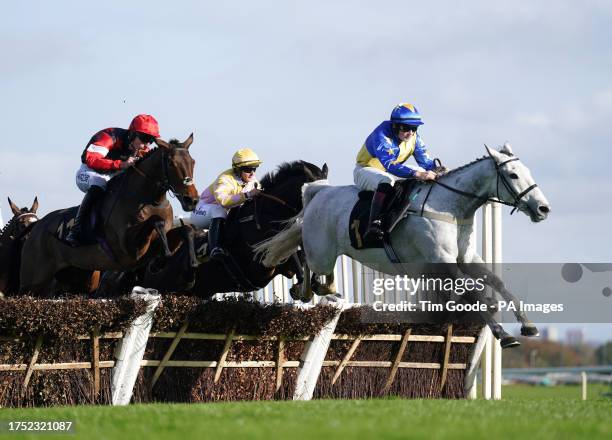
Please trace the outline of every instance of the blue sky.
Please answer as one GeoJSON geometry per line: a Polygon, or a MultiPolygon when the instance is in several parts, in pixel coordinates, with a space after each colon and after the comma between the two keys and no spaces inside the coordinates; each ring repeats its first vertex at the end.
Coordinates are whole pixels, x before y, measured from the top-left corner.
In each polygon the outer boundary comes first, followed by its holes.
{"type": "Polygon", "coordinates": [[[426,121],[421,133],[432,154],[455,167],[484,154],[483,144],[500,145],[509,140],[553,205],[550,219],[535,226],[522,213],[510,217],[504,208],[504,260],[516,262],[611,262],[612,185],[609,171],[612,122],[612,4],[606,1],[460,2],[270,1],[226,3],[203,1],[12,2],[4,5],[0,21],[0,94],[3,104],[0,108],[0,205],[5,221],[9,213],[6,195],[23,207],[38,194],[42,213],[80,202],[81,196],[73,181],[83,146],[95,131],[110,126],[126,127],[135,114],[145,112],[157,116],[163,136],[182,138],[195,133],[192,155],[197,159],[195,179],[201,191],[221,169],[226,168],[234,150],[244,145],[255,149],[265,161],[262,171],[268,171],[284,160],[302,159],[330,166],[330,180],[335,184],[351,184],[355,154],[370,131],[389,114],[396,102],[416,103],[426,121]]]}

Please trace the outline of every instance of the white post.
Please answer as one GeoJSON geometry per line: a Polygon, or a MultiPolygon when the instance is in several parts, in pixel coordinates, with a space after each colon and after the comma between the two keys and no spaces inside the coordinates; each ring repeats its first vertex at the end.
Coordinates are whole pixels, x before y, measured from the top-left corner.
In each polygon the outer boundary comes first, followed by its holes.
{"type": "MultiPolygon", "coordinates": [[[[492,343],[493,335],[488,327],[483,335],[486,339],[481,362],[482,370],[482,397],[485,399],[491,399],[492,395],[491,383],[492,351],[492,343]]],[[[492,259],[492,246],[490,234],[491,232],[491,209],[489,203],[483,205],[482,210],[482,257],[485,263],[490,263],[492,259]]]]}
{"type": "Polygon", "coordinates": [[[352,286],[353,302],[356,303],[361,303],[361,297],[359,288],[358,273],[358,269],[359,271],[357,260],[351,259],[352,282],[352,286]]]}
{"type": "Polygon", "coordinates": [[[116,360],[112,372],[112,381],[111,388],[113,405],[129,405],[132,395],[133,389],[141,364],[152,324],[154,312],[160,301],[160,296],[155,289],[148,289],[137,286],[132,289],[131,297],[135,299],[144,299],[147,303],[146,312],[134,320],[130,327],[125,333],[120,343],[117,347],[115,355],[116,360]]]}
{"type": "Polygon", "coordinates": [[[349,284],[348,277],[348,260],[347,262],[348,257],[344,255],[341,256],[342,276],[342,294],[345,301],[351,302],[348,288],[349,284]]]}
{"type": "Polygon", "coordinates": [[[587,373],[583,371],[582,373],[581,371],[582,389],[582,400],[587,400],[587,373]]]}
{"type": "MultiPolygon", "coordinates": [[[[502,261],[502,221],[501,216],[502,212],[502,208],[500,204],[496,203],[492,205],[492,260],[494,273],[499,277],[503,276],[501,267],[502,261]]],[[[499,340],[494,338],[492,345],[492,391],[493,399],[498,400],[502,398],[502,349],[499,340]]],[[[498,319],[501,319],[501,314],[498,312],[498,319]]]]}
{"type": "MultiPolygon", "coordinates": [[[[478,346],[474,348],[474,354],[475,354],[471,360],[469,370],[466,374],[466,378],[465,383],[468,389],[467,393],[467,397],[469,400],[473,400],[477,399],[477,383],[476,376],[477,368],[480,363],[480,361],[484,347],[483,334],[482,330],[478,340],[478,346]]],[[[477,251],[477,224],[475,220],[472,226],[472,232],[470,240],[470,247],[471,252],[476,253],[477,251]]]]}
{"type": "Polygon", "coordinates": [[[345,305],[344,300],[340,299],[336,302],[332,302],[328,303],[338,308],[336,316],[325,326],[321,330],[312,340],[307,342],[303,353],[302,354],[298,371],[295,391],[293,396],[293,400],[311,400],[324,361],[333,335],[340,316],[345,305]]]}
{"type": "Polygon", "coordinates": [[[0,228],[1,230],[4,226],[4,223],[2,218],[1,209],[0,207],[0,228]]]}

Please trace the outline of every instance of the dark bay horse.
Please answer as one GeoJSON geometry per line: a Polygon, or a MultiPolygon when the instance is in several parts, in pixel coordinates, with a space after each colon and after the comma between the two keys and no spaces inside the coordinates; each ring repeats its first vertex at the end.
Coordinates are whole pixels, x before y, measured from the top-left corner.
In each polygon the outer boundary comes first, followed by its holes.
{"type": "Polygon", "coordinates": [[[9,197],[8,200],[13,216],[7,223],[0,232],[0,298],[4,293],[9,294],[15,293],[19,287],[19,256],[24,239],[32,225],[38,220],[36,213],[39,206],[36,196],[33,203],[29,209],[26,207],[20,208],[12,202],[9,197]]]}
{"type": "MultiPolygon", "coordinates": [[[[169,231],[169,242],[180,242],[177,249],[169,259],[155,258],[137,277],[137,283],[143,286],[155,288],[162,292],[184,292],[205,298],[210,297],[216,293],[240,291],[245,292],[255,291],[266,285],[279,273],[290,278],[300,269],[298,260],[290,259],[276,267],[268,268],[254,260],[253,246],[258,243],[273,236],[283,228],[285,221],[294,216],[302,209],[301,188],[306,183],[327,178],[328,169],[326,164],[321,168],[304,161],[296,161],[282,164],[276,171],[266,174],[260,181],[263,191],[260,196],[230,211],[228,218],[224,245],[231,257],[224,263],[205,258],[195,269],[190,266],[191,258],[187,240],[180,238],[185,235],[184,227],[169,231]]],[[[206,232],[196,231],[195,246],[199,250],[198,259],[207,243],[206,232]]],[[[119,290],[124,292],[131,289],[131,285],[125,285],[119,290]]]]}
{"type": "Polygon", "coordinates": [[[80,293],[86,290],[92,272],[100,270],[125,270],[145,263],[151,255],[152,245],[159,236],[167,254],[166,233],[172,226],[172,208],[166,197],[166,192],[171,191],[179,200],[183,209],[189,211],[194,209],[199,195],[193,181],[193,169],[195,163],[188,150],[193,140],[193,134],[185,142],[156,140],[157,147],[149,152],[136,164],[111,179],[104,195],[95,208],[89,227],[89,235],[95,236],[91,244],[73,248],[61,239],[76,213],[76,207],[52,212],[38,221],[23,246],[20,275],[20,293],[41,294],[50,284],[54,277],[61,281],[72,280],[73,293],[80,293]]]}

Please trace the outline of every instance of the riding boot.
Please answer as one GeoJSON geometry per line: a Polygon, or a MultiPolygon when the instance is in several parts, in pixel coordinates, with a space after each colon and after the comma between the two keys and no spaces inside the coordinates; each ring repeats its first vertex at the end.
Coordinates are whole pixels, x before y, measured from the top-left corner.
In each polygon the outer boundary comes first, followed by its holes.
{"type": "Polygon", "coordinates": [[[213,218],[208,232],[208,239],[210,251],[210,257],[212,260],[221,261],[227,256],[227,252],[222,246],[226,218],[213,218]]]}
{"type": "Polygon", "coordinates": [[[372,198],[368,227],[364,236],[364,241],[377,240],[382,240],[384,233],[382,222],[384,211],[383,209],[386,201],[389,195],[392,194],[393,188],[390,184],[385,182],[378,185],[377,189],[372,198]]]}
{"type": "Polygon", "coordinates": [[[93,185],[89,188],[84,197],[80,205],[74,221],[74,223],[67,236],[66,240],[71,246],[75,247],[79,246],[82,238],[82,225],[88,218],[92,207],[97,200],[104,194],[104,190],[102,187],[93,185]]]}

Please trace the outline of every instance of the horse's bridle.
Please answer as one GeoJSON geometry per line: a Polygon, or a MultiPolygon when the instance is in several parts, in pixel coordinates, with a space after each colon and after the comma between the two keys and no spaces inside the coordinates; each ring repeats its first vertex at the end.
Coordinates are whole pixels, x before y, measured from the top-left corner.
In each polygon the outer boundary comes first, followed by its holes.
{"type": "MultiPolygon", "coordinates": [[[[171,183],[168,174],[168,160],[166,151],[161,151],[162,157],[162,182],[152,178],[143,171],[137,167],[138,163],[132,165],[132,168],[139,174],[156,185],[159,190],[163,192],[171,191],[174,196],[181,200],[185,196],[178,192],[171,183]]],[[[192,177],[186,177],[183,182],[184,186],[189,186],[194,185],[192,177]]],[[[174,150],[185,149],[180,147],[175,147],[174,150]]]]}
{"type": "MultiPolygon", "coordinates": [[[[460,194],[464,196],[481,200],[484,202],[489,202],[502,204],[513,207],[512,214],[518,209],[523,197],[538,186],[535,183],[519,193],[515,191],[506,178],[501,172],[502,167],[511,162],[519,160],[519,158],[514,156],[498,164],[495,159],[487,149],[490,158],[493,162],[495,166],[497,176],[496,191],[497,198],[483,197],[476,194],[460,190],[437,180],[433,180],[434,183],[443,187],[453,192],[460,194]],[[499,194],[500,180],[514,200],[514,203],[506,202],[500,198],[499,194]]],[[[527,208],[535,215],[537,215],[528,204],[526,204],[527,208]]]]}

